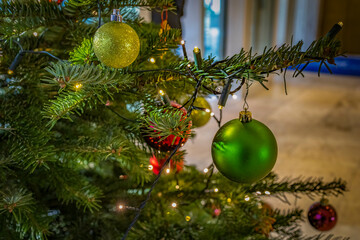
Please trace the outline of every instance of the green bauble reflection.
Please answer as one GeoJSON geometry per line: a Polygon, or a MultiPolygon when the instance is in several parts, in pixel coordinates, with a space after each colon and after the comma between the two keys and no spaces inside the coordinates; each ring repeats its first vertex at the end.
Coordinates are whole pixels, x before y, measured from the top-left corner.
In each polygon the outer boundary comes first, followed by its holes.
{"type": "Polygon", "coordinates": [[[194,127],[200,127],[205,125],[210,120],[211,116],[211,107],[207,100],[206,99],[202,97],[198,97],[194,102],[194,106],[206,109],[208,110],[200,110],[194,109],[191,113],[192,123],[194,127]]]}
{"type": "Polygon", "coordinates": [[[217,168],[223,175],[231,180],[241,183],[252,183],[261,179],[269,173],[275,164],[277,156],[277,143],[273,134],[269,128],[262,123],[254,119],[249,122],[243,123],[239,119],[235,119],[228,122],[220,128],[213,139],[212,148],[212,158],[217,168]]]}

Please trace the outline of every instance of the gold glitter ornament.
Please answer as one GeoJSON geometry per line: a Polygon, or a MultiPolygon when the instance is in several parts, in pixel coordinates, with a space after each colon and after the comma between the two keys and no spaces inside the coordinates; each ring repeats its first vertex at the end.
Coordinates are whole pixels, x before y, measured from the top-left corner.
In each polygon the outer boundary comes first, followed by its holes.
{"type": "Polygon", "coordinates": [[[95,54],[100,61],[105,65],[109,67],[117,68],[121,68],[126,67],[133,63],[137,57],[139,53],[140,47],[140,42],[139,38],[137,34],[133,28],[126,24],[121,22],[121,16],[118,9],[114,9],[114,14],[110,16],[112,21],[107,23],[103,25],[96,31],[93,42],[94,50],[95,54]]]}

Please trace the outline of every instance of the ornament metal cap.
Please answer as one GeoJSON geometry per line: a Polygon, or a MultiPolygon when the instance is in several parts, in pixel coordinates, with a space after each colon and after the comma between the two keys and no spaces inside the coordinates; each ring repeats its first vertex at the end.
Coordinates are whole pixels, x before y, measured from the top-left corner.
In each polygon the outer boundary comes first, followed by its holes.
{"type": "Polygon", "coordinates": [[[252,115],[250,111],[247,111],[245,108],[245,110],[240,112],[239,115],[239,120],[244,123],[252,121],[252,115]]]}
{"type": "Polygon", "coordinates": [[[122,17],[120,13],[120,9],[113,9],[113,15],[112,13],[110,19],[111,21],[122,22],[122,17]]]}

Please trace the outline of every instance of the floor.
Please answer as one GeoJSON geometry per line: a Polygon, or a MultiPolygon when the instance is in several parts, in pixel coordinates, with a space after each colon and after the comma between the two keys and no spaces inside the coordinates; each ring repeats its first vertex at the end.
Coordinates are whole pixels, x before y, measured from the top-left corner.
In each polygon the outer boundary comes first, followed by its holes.
{"type": "MultiPolygon", "coordinates": [[[[306,77],[294,79],[289,76],[287,81],[288,95],[285,95],[282,77],[275,77],[266,85],[271,89],[267,91],[258,84],[253,85],[250,90],[248,101],[253,117],[267,125],[273,132],[278,141],[279,153],[276,165],[273,170],[281,177],[295,177],[299,176],[310,177],[322,177],[326,180],[331,180],[335,178],[342,178],[347,181],[350,191],[337,198],[329,198],[330,202],[336,209],[338,216],[338,224],[328,232],[338,236],[347,236],[353,239],[359,239],[360,233],[360,192],[357,188],[360,184],[360,77],[338,76],[323,74],[320,79],[314,73],[305,73],[306,77]]],[[[196,138],[186,144],[188,164],[194,164],[200,169],[207,167],[211,162],[210,145],[214,135],[218,128],[215,121],[211,120],[206,126],[196,129],[196,138]]],[[[237,117],[243,103],[240,94],[237,99],[229,99],[224,111],[223,123],[237,117]]],[[[293,200],[293,204],[307,210],[314,201],[305,197],[297,201],[293,200]]],[[[306,234],[311,235],[319,233],[311,227],[306,221],[303,225],[303,229],[306,234]]],[[[271,197],[265,201],[282,208],[290,207],[271,197]]],[[[217,99],[209,99],[215,113],[217,114],[217,99]]]]}

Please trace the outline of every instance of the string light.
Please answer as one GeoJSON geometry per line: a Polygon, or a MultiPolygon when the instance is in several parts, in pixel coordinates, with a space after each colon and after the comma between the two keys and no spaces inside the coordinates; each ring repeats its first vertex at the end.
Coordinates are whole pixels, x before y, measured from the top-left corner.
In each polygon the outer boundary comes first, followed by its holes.
{"type": "Polygon", "coordinates": [[[177,206],[177,203],[175,202],[174,202],[170,205],[174,208],[178,207],[177,206]]]}
{"type": "Polygon", "coordinates": [[[37,32],[33,32],[33,34],[36,38],[38,35],[38,33],[37,32]]]}
{"type": "Polygon", "coordinates": [[[268,191],[263,192],[267,195],[270,195],[270,192],[268,191]]]}
{"type": "Polygon", "coordinates": [[[9,69],[7,72],[10,76],[11,75],[15,72],[9,69]]]}
{"type": "Polygon", "coordinates": [[[191,66],[190,62],[187,66],[188,67],[190,68],[191,66]]]}
{"type": "Polygon", "coordinates": [[[250,199],[250,198],[247,194],[244,199],[245,201],[249,201],[250,199]]]}
{"type": "Polygon", "coordinates": [[[153,170],[153,166],[151,165],[149,165],[148,168],[150,171],[153,170]]]}
{"type": "Polygon", "coordinates": [[[205,173],[206,173],[210,170],[207,168],[206,168],[202,171],[205,173]]]}
{"type": "Polygon", "coordinates": [[[261,192],[259,191],[256,192],[257,195],[261,195],[261,192]]]}
{"type": "Polygon", "coordinates": [[[168,167],[166,170],[167,175],[168,174],[170,173],[170,169],[168,167]]]}
{"type": "Polygon", "coordinates": [[[216,113],[212,112],[211,111],[210,116],[214,116],[215,114],[216,113]]]}
{"type": "Polygon", "coordinates": [[[178,185],[176,185],[175,188],[178,189],[181,187],[178,185]]]}
{"type": "Polygon", "coordinates": [[[218,192],[219,190],[220,189],[216,188],[215,187],[214,192],[218,192]]]}
{"type": "Polygon", "coordinates": [[[156,62],[155,59],[156,58],[151,57],[149,60],[150,62],[154,64],[156,62]]]}
{"type": "Polygon", "coordinates": [[[235,101],[238,97],[236,96],[238,95],[233,94],[232,97],[235,101]]]}
{"type": "Polygon", "coordinates": [[[159,92],[160,95],[163,96],[165,95],[165,92],[164,91],[160,89],[159,92]]]}
{"type": "Polygon", "coordinates": [[[205,112],[210,113],[212,111],[209,109],[205,109],[205,112]]]}
{"type": "Polygon", "coordinates": [[[230,203],[231,203],[232,199],[231,201],[231,198],[227,198],[227,202],[230,203]]]}
{"type": "Polygon", "coordinates": [[[124,207],[124,206],[120,204],[118,207],[121,211],[124,207]]]}
{"type": "Polygon", "coordinates": [[[192,220],[191,219],[191,217],[190,216],[186,216],[185,220],[188,221],[192,220]]]}
{"type": "Polygon", "coordinates": [[[82,86],[82,84],[78,83],[75,85],[76,90],[79,90],[82,86]]]}
{"type": "Polygon", "coordinates": [[[199,53],[200,51],[200,49],[196,46],[195,46],[193,51],[196,53],[199,53]]]}
{"type": "Polygon", "coordinates": [[[180,45],[183,45],[185,44],[185,41],[183,40],[182,39],[180,43],[182,44],[180,45]]]}

